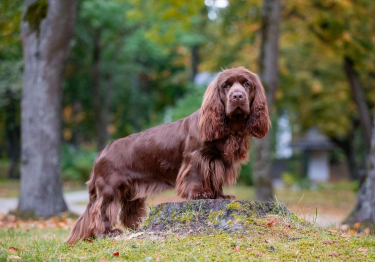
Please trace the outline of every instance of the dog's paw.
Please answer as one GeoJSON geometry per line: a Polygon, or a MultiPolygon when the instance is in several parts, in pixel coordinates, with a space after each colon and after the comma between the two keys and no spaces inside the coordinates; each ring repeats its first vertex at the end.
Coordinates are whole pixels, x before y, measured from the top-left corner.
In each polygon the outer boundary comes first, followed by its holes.
{"type": "Polygon", "coordinates": [[[112,230],[111,230],[108,235],[112,236],[113,237],[120,235],[122,235],[124,233],[123,230],[116,228],[112,230]]]}
{"type": "Polygon", "coordinates": [[[203,190],[201,191],[195,192],[192,197],[193,200],[206,199],[213,199],[214,197],[214,195],[212,191],[208,190],[203,190]]]}
{"type": "Polygon", "coordinates": [[[218,199],[225,199],[232,200],[236,200],[236,197],[232,195],[220,195],[220,196],[216,198],[218,199]]]}

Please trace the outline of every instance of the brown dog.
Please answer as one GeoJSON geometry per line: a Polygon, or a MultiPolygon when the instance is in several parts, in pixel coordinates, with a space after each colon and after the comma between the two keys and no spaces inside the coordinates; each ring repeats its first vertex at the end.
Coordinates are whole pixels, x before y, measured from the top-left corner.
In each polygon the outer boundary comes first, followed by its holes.
{"type": "Polygon", "coordinates": [[[147,130],[112,142],[96,157],[90,179],[87,183],[90,197],[90,201],[85,212],[78,220],[66,242],[73,243],[83,238],[122,234],[121,229],[113,229],[117,222],[118,216],[125,227],[134,228],[146,214],[145,201],[147,196],[172,188],[176,188],[179,196],[189,200],[204,199],[235,199],[235,197],[223,194],[222,186],[226,184],[231,185],[235,184],[241,164],[248,162],[251,137],[261,138],[265,136],[270,124],[267,105],[263,87],[258,77],[245,68],[241,67],[226,70],[218,74],[216,78],[207,88],[201,108],[190,116],[175,122],[162,125],[147,130]]]}

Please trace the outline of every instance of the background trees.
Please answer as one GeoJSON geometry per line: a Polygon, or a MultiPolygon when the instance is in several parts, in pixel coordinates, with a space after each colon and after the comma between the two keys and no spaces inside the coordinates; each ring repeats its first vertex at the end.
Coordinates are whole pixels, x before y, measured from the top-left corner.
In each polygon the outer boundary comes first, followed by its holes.
{"type": "MultiPolygon", "coordinates": [[[[275,158],[277,124],[280,114],[288,116],[293,137],[299,137],[311,127],[316,127],[339,147],[331,154],[331,161],[347,163],[353,180],[365,181],[373,117],[375,89],[374,19],[375,5],[373,1],[365,0],[355,1],[284,1],[280,7],[280,20],[278,41],[275,32],[264,38],[272,16],[263,14],[263,6],[269,6],[271,11],[279,8],[279,1],[251,0],[247,1],[201,0],[186,1],[84,0],[77,4],[77,20],[70,42],[66,36],[61,41],[66,51],[69,46],[71,53],[58,58],[58,49],[52,49],[53,59],[67,60],[67,65],[53,70],[61,73],[59,80],[63,85],[54,85],[50,93],[38,89],[44,85],[30,83],[31,89],[24,88],[26,107],[29,94],[47,97],[30,99],[37,102],[43,114],[54,112],[54,141],[63,140],[61,164],[63,180],[84,182],[88,177],[96,152],[104,147],[108,141],[140,131],[152,126],[184,117],[199,108],[205,87],[195,85],[193,81],[197,74],[203,72],[215,73],[224,68],[244,66],[260,74],[267,89],[273,124],[270,134],[264,141],[270,146],[257,142],[252,148],[250,164],[242,170],[241,181],[251,184],[254,180],[260,190],[259,174],[267,174],[265,181],[267,192],[261,199],[272,198],[270,179],[272,162],[275,158]],[[279,72],[278,81],[269,79],[264,75],[270,66],[279,72]],[[278,56],[275,46],[267,50],[267,41],[278,44],[278,56]],[[265,65],[265,56],[273,59],[269,65],[265,65]],[[59,99],[60,95],[62,102],[61,110],[57,107],[59,99]],[[52,110],[47,110],[48,106],[57,106],[52,110]],[[57,124],[62,115],[62,125],[57,124]]],[[[44,48],[30,60],[22,61],[22,46],[19,23],[25,24],[22,14],[24,0],[10,1],[6,0],[1,3],[0,29],[1,33],[0,44],[0,169],[10,177],[19,175],[22,73],[29,78],[29,62],[33,63],[32,69],[41,68],[35,75],[47,72],[38,61],[43,61],[49,50],[44,48]]],[[[39,26],[30,31],[38,33],[27,35],[36,39],[43,39],[45,27],[54,26],[47,16],[36,21],[39,26]]],[[[304,175],[301,169],[288,167],[293,176],[299,179],[304,175]]],[[[37,122],[42,126],[47,119],[41,116],[37,122]]],[[[31,45],[25,42],[25,58],[31,45]]],[[[46,149],[50,156],[54,155],[58,158],[58,149],[54,153],[46,149]]],[[[53,177],[58,180],[58,171],[53,171],[53,177]]],[[[55,163],[51,169],[58,170],[60,166],[55,163]]],[[[37,3],[51,3],[47,1],[38,0],[37,3]]]]}
{"type": "Polygon", "coordinates": [[[21,24],[24,58],[24,72],[21,111],[21,128],[22,140],[21,155],[22,159],[21,166],[21,188],[18,208],[19,212],[31,212],[39,216],[48,217],[67,210],[62,194],[59,163],[60,158],[61,128],[61,105],[64,68],[69,54],[69,43],[75,20],[76,12],[76,1],[64,1],[26,0],[21,24]]]}

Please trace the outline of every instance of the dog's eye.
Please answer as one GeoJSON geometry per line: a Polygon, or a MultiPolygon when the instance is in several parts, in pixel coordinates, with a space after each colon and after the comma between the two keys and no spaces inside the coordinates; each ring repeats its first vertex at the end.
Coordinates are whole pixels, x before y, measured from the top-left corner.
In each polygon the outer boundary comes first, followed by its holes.
{"type": "Polygon", "coordinates": [[[223,89],[227,89],[231,87],[230,86],[229,84],[224,84],[222,85],[223,89]]]}
{"type": "Polygon", "coordinates": [[[251,87],[250,83],[249,82],[245,82],[244,85],[246,87],[251,87]]]}

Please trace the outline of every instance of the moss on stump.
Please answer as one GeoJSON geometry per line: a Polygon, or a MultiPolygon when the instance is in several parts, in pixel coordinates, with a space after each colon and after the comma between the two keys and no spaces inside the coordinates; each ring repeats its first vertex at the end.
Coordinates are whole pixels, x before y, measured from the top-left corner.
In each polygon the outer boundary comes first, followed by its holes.
{"type": "Polygon", "coordinates": [[[185,232],[192,230],[196,232],[218,230],[233,232],[239,232],[247,230],[264,222],[263,218],[267,215],[271,214],[275,215],[296,217],[291,213],[284,204],[276,203],[271,203],[248,201],[214,200],[198,200],[192,201],[165,203],[160,204],[150,210],[150,214],[143,223],[141,230],[146,231],[159,232],[164,231],[185,232]]]}

